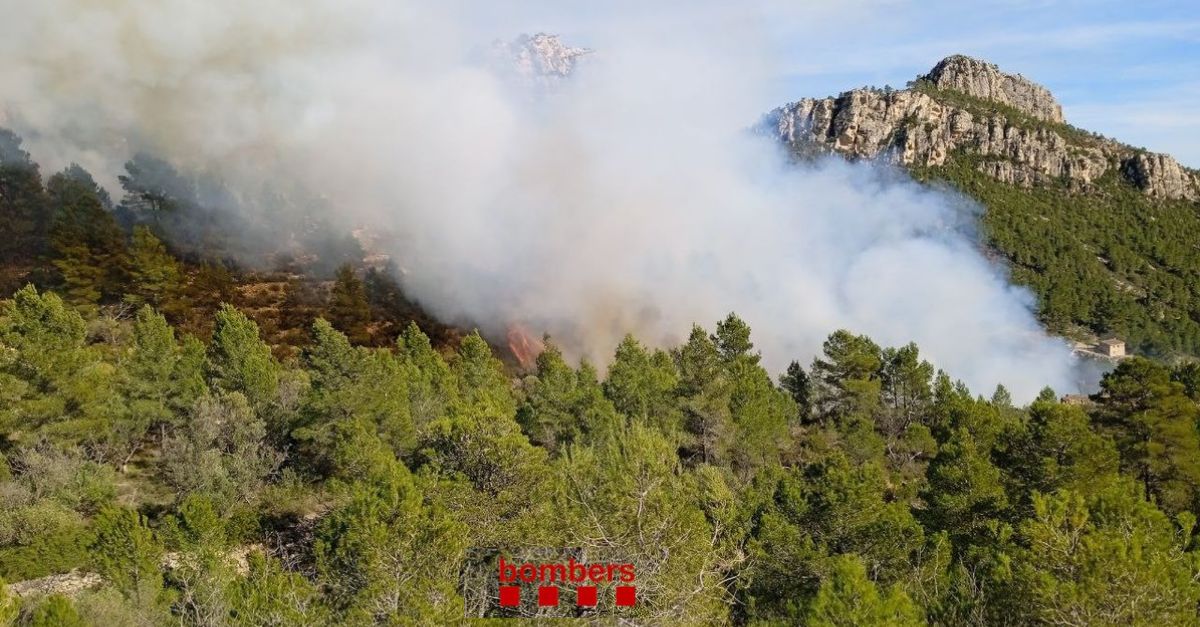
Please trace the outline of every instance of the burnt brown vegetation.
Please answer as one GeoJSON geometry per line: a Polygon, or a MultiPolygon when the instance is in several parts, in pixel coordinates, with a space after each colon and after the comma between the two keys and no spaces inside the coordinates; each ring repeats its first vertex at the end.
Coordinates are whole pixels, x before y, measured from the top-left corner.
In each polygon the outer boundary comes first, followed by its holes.
{"type": "MultiPolygon", "coordinates": [[[[194,191],[198,184],[190,182],[164,162],[142,155],[130,162],[120,180],[126,195],[116,205],[85,170],[75,165],[44,180],[37,164],[21,148],[20,137],[0,128],[0,203],[0,226],[7,236],[0,244],[0,293],[10,294],[26,284],[61,292],[73,307],[117,320],[129,319],[140,305],[151,304],[181,331],[207,340],[215,313],[223,302],[237,307],[257,323],[266,342],[280,358],[292,355],[309,341],[309,328],[316,319],[324,316],[355,343],[367,346],[390,345],[409,322],[415,322],[440,346],[454,346],[463,333],[436,320],[406,296],[393,268],[365,264],[366,253],[350,233],[341,234],[318,222],[290,238],[300,243],[285,247],[268,240],[236,215],[204,205],[194,191]],[[260,247],[251,255],[246,253],[243,236],[260,247]]],[[[310,221],[296,220],[280,224],[286,229],[310,221]]]]}

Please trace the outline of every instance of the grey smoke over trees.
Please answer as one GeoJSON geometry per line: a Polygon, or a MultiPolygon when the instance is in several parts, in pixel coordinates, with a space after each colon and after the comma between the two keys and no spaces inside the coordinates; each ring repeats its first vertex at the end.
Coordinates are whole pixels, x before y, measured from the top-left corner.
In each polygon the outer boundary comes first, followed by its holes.
{"type": "Polygon", "coordinates": [[[1065,344],[1039,329],[1028,292],[1016,288],[978,251],[971,229],[975,208],[958,197],[924,188],[870,165],[823,162],[797,167],[768,142],[745,131],[772,103],[763,101],[764,87],[781,62],[765,42],[766,13],[714,4],[577,9],[461,3],[309,2],[160,2],[48,0],[13,5],[0,29],[0,125],[15,128],[48,173],[78,161],[114,194],[121,165],[140,151],[162,157],[178,169],[221,181],[236,209],[264,221],[282,210],[263,187],[288,190],[287,198],[317,199],[332,223],[394,234],[389,252],[405,267],[405,287],[436,315],[499,334],[510,321],[549,332],[569,356],[601,360],[628,331],[660,343],[679,342],[678,331],[736,310],[755,330],[766,366],[779,373],[792,358],[807,363],[834,328],[854,329],[890,346],[918,343],[931,360],[980,391],[1002,382],[1023,403],[1048,384],[1063,392],[1075,388],[1073,357],[1065,344]],[[569,79],[533,93],[473,60],[480,45],[524,31],[561,31],[573,44],[595,50],[569,79]]]}

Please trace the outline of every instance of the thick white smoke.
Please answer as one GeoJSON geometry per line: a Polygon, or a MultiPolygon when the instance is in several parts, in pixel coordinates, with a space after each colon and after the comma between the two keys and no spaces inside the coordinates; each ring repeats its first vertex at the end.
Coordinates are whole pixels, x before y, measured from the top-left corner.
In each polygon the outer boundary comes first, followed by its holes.
{"type": "Polygon", "coordinates": [[[10,5],[0,32],[0,80],[4,122],[25,136],[33,156],[51,169],[76,160],[110,183],[128,154],[143,148],[187,167],[217,173],[235,187],[285,179],[327,199],[344,223],[386,229],[400,235],[394,254],[406,268],[407,289],[437,315],[496,327],[515,321],[550,333],[573,353],[603,362],[626,331],[656,344],[679,340],[695,321],[708,325],[735,310],[751,324],[768,366],[778,371],[789,359],[810,360],[830,331],[846,327],[890,346],[915,341],[937,365],[982,392],[1002,381],[1018,400],[1029,400],[1045,385],[1074,390],[1073,357],[1065,344],[1043,333],[1030,312],[1031,300],[985,260],[960,228],[970,211],[960,198],[929,191],[868,166],[831,161],[804,168],[786,165],[772,143],[744,132],[767,108],[762,89],[776,70],[761,22],[770,15],[742,6],[559,10],[545,27],[598,51],[582,70],[551,93],[535,96],[471,61],[502,29],[536,30],[536,10],[463,5],[437,9],[391,3],[209,0],[121,1],[45,0],[10,5]]]}

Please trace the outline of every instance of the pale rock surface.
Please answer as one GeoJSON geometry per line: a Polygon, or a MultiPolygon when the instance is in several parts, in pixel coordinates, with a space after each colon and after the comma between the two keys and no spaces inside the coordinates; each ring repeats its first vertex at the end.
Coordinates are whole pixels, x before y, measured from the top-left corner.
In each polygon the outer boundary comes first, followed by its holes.
{"type": "Polygon", "coordinates": [[[1122,162],[1122,174],[1147,194],[1155,197],[1200,199],[1200,176],[1180,165],[1173,157],[1164,154],[1148,153],[1138,153],[1122,162]]]}
{"type": "Polygon", "coordinates": [[[975,97],[1011,106],[1040,119],[1060,123],[1064,121],[1061,107],[1049,90],[1019,75],[1011,75],[1001,72],[996,65],[962,55],[953,55],[942,60],[923,78],[941,89],[953,89],[975,97]]]}
{"type": "Polygon", "coordinates": [[[9,591],[19,597],[38,596],[57,594],[72,597],[86,590],[97,587],[103,583],[103,578],[98,574],[74,570],[67,573],[51,575],[35,579],[12,583],[8,587],[9,591]]]}
{"type": "Polygon", "coordinates": [[[522,34],[510,42],[498,41],[493,43],[489,56],[493,67],[503,72],[515,74],[521,80],[536,84],[553,84],[570,76],[575,70],[581,58],[593,53],[590,49],[565,45],[557,35],[538,33],[533,35],[522,34]]]}
{"type": "Polygon", "coordinates": [[[930,73],[918,79],[938,89],[881,90],[865,88],[822,99],[807,98],[781,107],[767,114],[762,128],[800,153],[831,152],[854,158],[880,159],[907,166],[935,166],[944,164],[949,154],[957,152],[982,156],[977,169],[1005,183],[1026,187],[1060,180],[1077,189],[1085,189],[1112,168],[1150,196],[1169,199],[1200,199],[1200,176],[1180,165],[1170,156],[1146,152],[1065,126],[1060,107],[1048,90],[1021,77],[1004,74],[991,64],[958,55],[940,61],[930,73]],[[940,97],[939,90],[949,90],[1004,106],[990,109],[957,104],[953,93],[940,97]]]}

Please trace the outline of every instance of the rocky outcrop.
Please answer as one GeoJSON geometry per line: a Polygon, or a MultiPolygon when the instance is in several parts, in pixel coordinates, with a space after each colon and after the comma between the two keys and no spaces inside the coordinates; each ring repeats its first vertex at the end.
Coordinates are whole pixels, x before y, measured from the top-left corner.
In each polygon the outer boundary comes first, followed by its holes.
{"type": "MultiPolygon", "coordinates": [[[[96,588],[104,583],[104,578],[99,574],[76,569],[66,573],[56,574],[12,583],[7,586],[8,590],[19,597],[41,596],[56,594],[74,597],[87,590],[96,588]]],[[[251,553],[267,553],[266,548],[260,544],[254,543],[235,547],[226,553],[226,561],[238,575],[245,576],[250,572],[249,557],[251,553]]],[[[170,571],[192,563],[196,557],[178,552],[168,552],[162,556],[160,563],[163,569],[170,571]]]]}
{"type": "Polygon", "coordinates": [[[1036,118],[1058,123],[1064,123],[1061,107],[1049,90],[1018,75],[1011,75],[1001,72],[996,65],[962,55],[954,55],[941,60],[923,79],[940,89],[953,89],[971,96],[1007,105],[1022,111],[1036,118]]]}
{"type": "Polygon", "coordinates": [[[84,591],[97,587],[103,583],[103,578],[98,574],[74,570],[67,573],[51,575],[35,579],[13,583],[8,586],[9,591],[19,597],[40,596],[52,594],[58,594],[71,597],[75,596],[84,591]]]}
{"type": "Polygon", "coordinates": [[[1200,176],[1186,169],[1169,155],[1150,153],[1138,153],[1122,161],[1121,167],[1123,175],[1135,185],[1151,196],[1165,198],[1182,198],[1195,199],[1200,198],[1200,176]]]}
{"type": "Polygon", "coordinates": [[[1200,186],[1196,173],[1182,167],[1169,156],[1145,153],[1119,143],[1086,133],[1063,124],[1061,108],[1048,90],[1021,77],[1002,74],[994,65],[957,55],[943,60],[908,90],[857,89],[833,98],[801,100],[772,111],[765,120],[765,130],[801,153],[832,152],[856,158],[878,158],[909,166],[942,166],[952,154],[976,155],[977,169],[1005,183],[1026,187],[1062,180],[1075,189],[1085,189],[1113,168],[1147,194],[1162,198],[1197,198],[1200,186]]]}
{"type": "Polygon", "coordinates": [[[590,49],[565,45],[558,36],[544,33],[538,33],[533,35],[522,34],[512,41],[495,41],[489,54],[492,67],[506,73],[514,74],[522,81],[538,84],[552,84],[568,77],[574,72],[581,58],[592,53],[590,49]]]}

